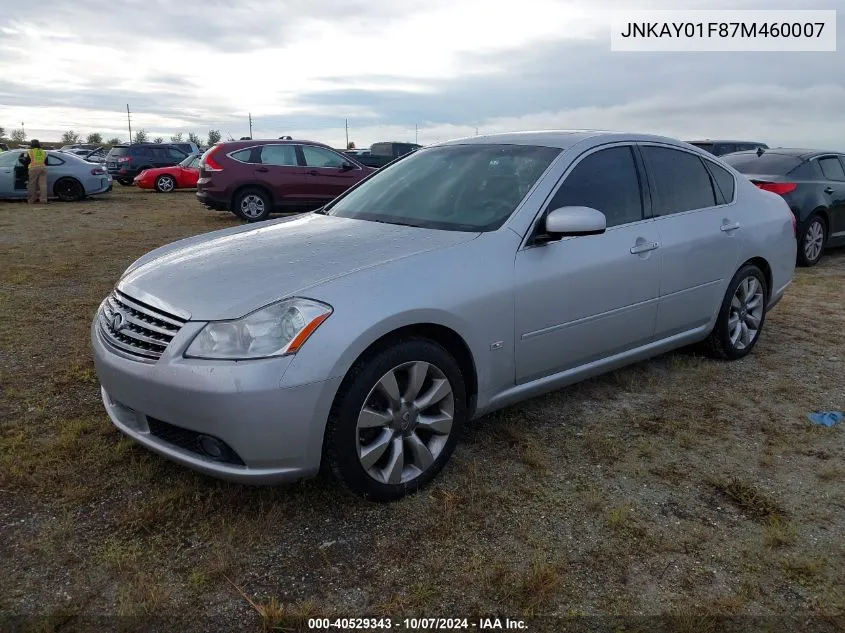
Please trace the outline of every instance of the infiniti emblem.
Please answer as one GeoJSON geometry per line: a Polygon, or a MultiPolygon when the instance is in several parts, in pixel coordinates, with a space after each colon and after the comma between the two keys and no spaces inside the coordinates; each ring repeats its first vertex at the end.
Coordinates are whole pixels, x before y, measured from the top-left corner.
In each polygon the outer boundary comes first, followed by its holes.
{"type": "Polygon", "coordinates": [[[121,312],[115,311],[112,316],[110,325],[114,332],[120,332],[123,328],[125,324],[124,321],[124,317],[121,312]]]}

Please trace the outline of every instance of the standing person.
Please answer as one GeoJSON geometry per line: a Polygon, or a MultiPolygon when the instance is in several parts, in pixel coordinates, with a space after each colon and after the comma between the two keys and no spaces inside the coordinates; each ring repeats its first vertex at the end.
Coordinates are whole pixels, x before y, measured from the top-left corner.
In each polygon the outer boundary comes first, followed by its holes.
{"type": "Polygon", "coordinates": [[[47,153],[42,149],[39,141],[34,139],[30,142],[30,148],[24,155],[25,157],[24,162],[28,167],[28,203],[33,204],[37,201],[43,204],[47,204],[47,169],[46,165],[47,153]]]}

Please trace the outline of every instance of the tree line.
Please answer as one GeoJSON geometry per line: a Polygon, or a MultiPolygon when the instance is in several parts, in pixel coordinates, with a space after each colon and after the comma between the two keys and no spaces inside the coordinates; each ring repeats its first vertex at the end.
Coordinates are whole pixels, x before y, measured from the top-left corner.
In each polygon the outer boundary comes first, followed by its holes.
{"type": "MultiPolygon", "coordinates": [[[[93,132],[84,137],[72,129],[62,133],[61,142],[64,145],[76,144],[84,142],[89,144],[116,145],[122,142],[120,138],[114,137],[104,141],[103,134],[93,132]]],[[[0,126],[0,141],[6,140],[15,143],[24,143],[28,140],[24,128],[11,129],[7,140],[5,128],[0,126]]],[[[199,146],[203,146],[203,141],[197,134],[190,132],[185,136],[181,132],[170,136],[170,142],[191,142],[199,146]]],[[[165,143],[164,137],[158,136],[151,138],[143,128],[136,131],[132,138],[132,142],[137,143],[149,142],[158,143],[165,143]]],[[[210,147],[221,141],[222,137],[220,130],[209,130],[206,146],[210,147]]]]}

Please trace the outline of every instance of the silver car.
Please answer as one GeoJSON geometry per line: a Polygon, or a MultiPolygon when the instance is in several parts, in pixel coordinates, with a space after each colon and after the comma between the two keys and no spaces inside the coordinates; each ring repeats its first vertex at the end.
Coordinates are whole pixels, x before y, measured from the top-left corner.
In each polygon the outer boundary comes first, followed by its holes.
{"type": "MultiPolygon", "coordinates": [[[[110,191],[113,185],[111,176],[101,167],[72,154],[58,151],[47,151],[47,186],[48,196],[64,201],[73,201],[110,191]]],[[[27,168],[19,162],[26,150],[11,150],[0,154],[0,199],[25,199],[27,195],[27,168]]]]}
{"type": "Polygon", "coordinates": [[[682,142],[656,136],[581,131],[507,134],[457,140],[419,150],[374,174],[317,212],[192,237],[155,250],[132,264],[99,308],[90,332],[105,408],[119,430],[160,454],[199,471],[239,482],[273,483],[315,475],[323,462],[354,492],[375,500],[393,500],[429,482],[448,460],[464,423],[507,405],[681,346],[700,343],[717,359],[742,359],[759,340],[767,311],[781,299],[793,276],[796,252],[793,215],[781,197],[759,189],[714,156],[682,142]]]}

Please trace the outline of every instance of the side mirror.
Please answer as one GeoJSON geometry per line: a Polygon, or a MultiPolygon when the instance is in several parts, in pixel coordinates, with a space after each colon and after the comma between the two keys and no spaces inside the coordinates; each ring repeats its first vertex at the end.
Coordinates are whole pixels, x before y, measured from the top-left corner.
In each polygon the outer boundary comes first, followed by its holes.
{"type": "Polygon", "coordinates": [[[348,171],[353,169],[353,165],[347,162],[343,162],[340,167],[341,171],[348,171]]]}
{"type": "Polygon", "coordinates": [[[569,206],[555,209],[549,212],[543,221],[544,241],[549,241],[568,236],[594,235],[604,233],[606,229],[606,218],[603,213],[593,208],[580,206],[569,206]]]}

